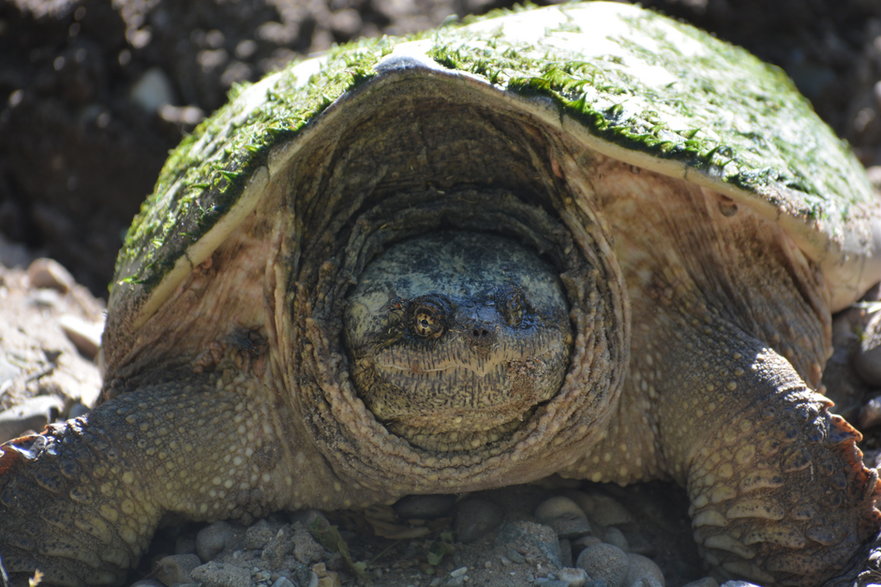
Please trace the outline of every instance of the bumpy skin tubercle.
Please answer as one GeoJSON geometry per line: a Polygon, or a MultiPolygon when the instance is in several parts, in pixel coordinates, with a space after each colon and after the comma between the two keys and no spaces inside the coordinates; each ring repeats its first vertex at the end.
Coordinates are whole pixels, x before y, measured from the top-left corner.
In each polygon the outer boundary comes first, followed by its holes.
{"type": "Polygon", "coordinates": [[[877,494],[878,473],[865,469],[855,443],[861,436],[846,421],[828,411],[831,401],[811,391],[785,358],[738,330],[717,325],[713,338],[693,338],[702,350],[699,357],[714,366],[705,370],[694,364],[668,373],[671,392],[660,401],[660,433],[673,476],[688,489],[696,540],[707,561],[724,577],[746,577],[761,584],[811,584],[840,570],[856,550],[877,528],[880,513],[873,507],[877,494]]]}
{"type": "Polygon", "coordinates": [[[261,403],[252,403],[255,383],[242,376],[197,378],[183,376],[179,381],[146,385],[100,407],[87,416],[49,427],[43,434],[22,438],[3,445],[0,460],[0,553],[13,585],[25,584],[36,569],[44,573],[44,584],[73,585],[119,584],[139,558],[164,514],[179,514],[192,519],[209,520],[262,514],[282,506],[273,493],[281,463],[272,435],[267,434],[261,403]]]}

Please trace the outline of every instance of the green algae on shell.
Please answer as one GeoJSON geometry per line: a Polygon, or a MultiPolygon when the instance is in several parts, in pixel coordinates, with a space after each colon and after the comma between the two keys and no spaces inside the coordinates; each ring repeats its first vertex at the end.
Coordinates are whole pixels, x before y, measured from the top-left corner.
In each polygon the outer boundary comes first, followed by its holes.
{"type": "Polygon", "coordinates": [[[142,324],[164,301],[184,276],[211,254],[259,202],[273,171],[272,154],[308,138],[305,130],[318,126],[327,108],[345,108],[346,96],[367,91],[380,79],[416,69],[462,83],[483,86],[487,100],[503,100],[577,138],[588,147],[622,161],[698,183],[781,223],[803,250],[826,271],[833,286],[833,307],[845,304],[881,273],[881,210],[862,169],[846,145],[824,125],[782,72],[745,52],[692,27],[628,4],[592,2],[496,15],[414,37],[372,39],[336,48],[325,56],[300,62],[255,84],[237,89],[229,103],[207,120],[170,155],[155,188],[131,226],[119,256],[109,302],[127,323],[142,324]]]}

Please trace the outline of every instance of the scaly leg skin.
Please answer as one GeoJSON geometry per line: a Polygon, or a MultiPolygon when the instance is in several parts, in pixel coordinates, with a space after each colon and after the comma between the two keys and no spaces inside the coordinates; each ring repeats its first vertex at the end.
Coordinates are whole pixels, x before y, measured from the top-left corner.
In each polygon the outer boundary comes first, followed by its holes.
{"type": "Polygon", "coordinates": [[[246,378],[231,376],[225,386],[211,380],[157,384],[125,393],[83,417],[50,427],[43,434],[19,438],[0,447],[0,556],[13,585],[25,584],[37,569],[44,574],[44,584],[76,585],[119,584],[141,557],[165,511],[200,520],[256,515],[275,508],[266,494],[274,479],[277,462],[264,415],[249,399],[254,383],[246,378]]]}
{"type": "Polygon", "coordinates": [[[840,417],[827,411],[832,402],[810,390],[789,362],[768,347],[736,329],[722,326],[712,329],[712,336],[696,336],[691,344],[682,344],[681,363],[669,364],[660,406],[660,429],[662,445],[671,473],[687,488],[696,540],[714,571],[722,578],[747,578],[764,585],[776,584],[815,585],[841,570],[860,547],[878,529],[881,517],[874,504],[879,491],[877,473],[864,467],[856,443],[862,436],[840,417]]]}

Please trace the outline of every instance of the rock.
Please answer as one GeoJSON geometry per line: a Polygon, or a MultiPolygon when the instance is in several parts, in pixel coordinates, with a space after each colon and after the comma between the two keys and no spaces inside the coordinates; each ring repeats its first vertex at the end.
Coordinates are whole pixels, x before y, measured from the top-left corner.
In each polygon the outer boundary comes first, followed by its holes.
{"type": "Polygon", "coordinates": [[[30,285],[35,288],[46,288],[53,289],[61,293],[66,293],[72,289],[75,283],[75,279],[67,269],[57,261],[47,258],[36,258],[29,266],[27,270],[27,274],[30,285]]]}
{"type": "Polygon", "coordinates": [[[250,549],[262,549],[275,536],[276,531],[267,520],[259,520],[254,524],[247,528],[245,532],[243,547],[250,549]]]}
{"type": "Polygon", "coordinates": [[[586,547],[579,555],[575,564],[586,571],[592,579],[605,581],[608,587],[623,587],[630,567],[629,555],[617,547],[606,542],[586,547]]]}
{"type": "Polygon", "coordinates": [[[196,537],[196,553],[202,561],[208,561],[212,559],[221,552],[234,541],[235,537],[233,528],[226,522],[221,521],[212,524],[199,531],[196,537]]]}
{"type": "Polygon", "coordinates": [[[67,337],[84,357],[88,359],[93,360],[97,357],[100,346],[103,324],[90,322],[73,315],[66,314],[59,317],[58,324],[67,337]]]}
{"type": "Polygon", "coordinates": [[[537,519],[553,528],[560,537],[571,538],[591,533],[591,527],[584,512],[575,501],[567,497],[561,496],[556,496],[544,501],[536,508],[535,515],[537,519]]]}
{"type": "Polygon", "coordinates": [[[130,95],[131,100],[146,112],[152,113],[158,111],[163,105],[174,103],[174,92],[171,83],[163,70],[157,67],[153,67],[144,72],[131,88],[130,95]]]}
{"type": "Polygon", "coordinates": [[[564,567],[557,572],[557,579],[568,587],[581,587],[585,585],[589,577],[587,573],[584,569],[580,568],[564,567]]]}
{"type": "Polygon", "coordinates": [[[861,378],[870,386],[874,388],[881,388],[881,319],[876,318],[870,321],[869,328],[874,328],[873,335],[864,340],[854,358],[854,367],[861,378]]]}
{"type": "Polygon", "coordinates": [[[198,556],[194,554],[177,554],[163,557],[156,562],[155,578],[167,585],[174,585],[191,581],[191,573],[194,569],[202,564],[198,556]]]}
{"type": "Polygon", "coordinates": [[[325,554],[324,549],[305,528],[301,523],[294,523],[293,546],[293,553],[295,558],[299,561],[305,564],[315,563],[323,558],[325,554]]]}
{"type": "Polygon", "coordinates": [[[17,405],[4,411],[0,412],[0,443],[19,436],[31,431],[39,431],[49,423],[55,420],[65,407],[63,401],[55,396],[42,395],[26,399],[17,405]]]}
{"type": "Polygon", "coordinates": [[[288,556],[294,553],[295,543],[294,537],[295,533],[289,525],[285,525],[276,532],[264,545],[260,556],[262,561],[266,562],[270,568],[277,569],[283,567],[288,556]]]}
{"type": "Polygon", "coordinates": [[[629,568],[624,581],[624,585],[639,587],[664,587],[665,583],[665,579],[663,573],[656,563],[647,557],[638,554],[628,553],[629,568]]]}
{"type": "Polygon", "coordinates": [[[212,561],[195,568],[191,573],[191,579],[201,583],[206,587],[251,587],[252,584],[250,571],[232,564],[222,563],[212,561]]]}
{"type": "Polygon", "coordinates": [[[612,527],[607,529],[603,535],[603,541],[617,547],[626,552],[630,552],[630,546],[627,539],[621,530],[615,527],[612,527]]]}
{"type": "Polygon", "coordinates": [[[713,578],[708,576],[688,583],[682,587],[719,587],[719,583],[713,578]]]}
{"type": "Polygon", "coordinates": [[[614,498],[598,493],[571,492],[570,496],[582,509],[592,523],[603,526],[610,526],[628,523],[633,519],[629,511],[614,498]]]}
{"type": "Polygon", "coordinates": [[[504,518],[504,511],[498,504],[479,497],[470,497],[463,500],[456,505],[454,528],[457,539],[463,543],[474,542],[499,526],[504,518]]]}
{"type": "Polygon", "coordinates": [[[514,562],[522,562],[526,560],[534,564],[539,564],[554,568],[560,567],[560,547],[557,535],[549,526],[522,520],[517,520],[504,523],[498,531],[495,538],[495,544],[506,549],[505,555],[514,562]]]}

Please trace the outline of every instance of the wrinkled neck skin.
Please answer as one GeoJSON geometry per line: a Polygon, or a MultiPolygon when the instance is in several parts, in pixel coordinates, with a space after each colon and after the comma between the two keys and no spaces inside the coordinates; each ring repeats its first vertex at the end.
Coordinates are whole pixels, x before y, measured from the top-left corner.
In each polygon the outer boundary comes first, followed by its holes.
{"type": "Polygon", "coordinates": [[[359,394],[373,414],[394,433],[423,448],[440,451],[470,450],[491,443],[513,430],[541,404],[558,392],[568,365],[572,342],[567,303],[557,275],[544,261],[512,239],[486,234],[466,232],[442,232],[411,239],[394,245],[367,266],[347,302],[345,335],[354,365],[353,376],[359,394]]]}

